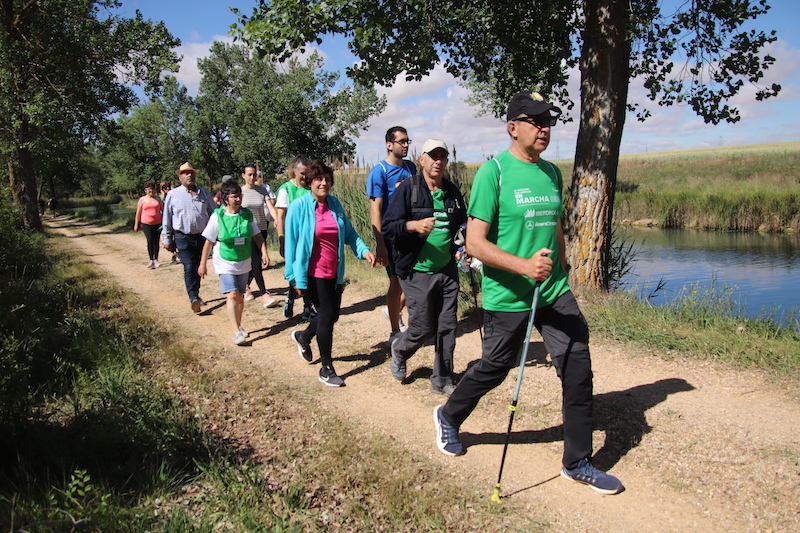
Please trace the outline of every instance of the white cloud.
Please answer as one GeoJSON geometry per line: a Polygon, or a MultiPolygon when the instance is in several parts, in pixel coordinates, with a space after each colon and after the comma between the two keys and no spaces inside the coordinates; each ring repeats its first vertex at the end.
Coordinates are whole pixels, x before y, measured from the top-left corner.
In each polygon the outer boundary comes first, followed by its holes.
{"type": "Polygon", "coordinates": [[[197,93],[202,76],[197,65],[197,60],[208,56],[213,42],[218,41],[229,43],[233,43],[233,38],[226,35],[214,35],[211,41],[203,42],[192,42],[183,44],[174,51],[180,55],[183,56],[178,73],[175,75],[178,81],[187,87],[189,94],[194,95],[197,93]]]}

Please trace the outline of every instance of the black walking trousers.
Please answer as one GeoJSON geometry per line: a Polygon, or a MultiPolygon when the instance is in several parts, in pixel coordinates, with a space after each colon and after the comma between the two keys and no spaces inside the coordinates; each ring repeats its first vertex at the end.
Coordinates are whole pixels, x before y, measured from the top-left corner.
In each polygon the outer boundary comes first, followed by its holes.
{"type": "MultiPolygon", "coordinates": [[[[592,401],[593,395],[591,362],[588,344],[589,338],[588,326],[572,293],[567,292],[550,305],[537,309],[534,325],[541,334],[562,384],[562,412],[564,432],[564,452],[562,463],[568,468],[574,468],[581,459],[592,457],[592,401]]],[[[485,394],[502,383],[511,369],[518,363],[525,337],[530,312],[502,312],[484,311],[484,341],[481,359],[467,371],[443,409],[443,416],[453,426],[460,427],[485,394]]]]}

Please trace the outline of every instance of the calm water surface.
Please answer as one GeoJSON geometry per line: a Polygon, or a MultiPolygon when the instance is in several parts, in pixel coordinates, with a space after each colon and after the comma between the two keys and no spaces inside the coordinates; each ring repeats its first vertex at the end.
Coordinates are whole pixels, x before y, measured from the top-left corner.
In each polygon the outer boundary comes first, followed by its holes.
{"type": "Polygon", "coordinates": [[[735,287],[734,298],[744,304],[748,316],[757,317],[764,311],[777,310],[776,318],[780,318],[793,307],[800,305],[800,235],[693,231],[689,230],[666,230],[639,228],[625,228],[626,241],[634,240],[639,249],[632,273],[626,279],[626,286],[635,288],[640,295],[648,295],[662,279],[667,285],[650,300],[657,305],[670,301],[684,288],[698,283],[705,287],[714,284],[735,287]]]}

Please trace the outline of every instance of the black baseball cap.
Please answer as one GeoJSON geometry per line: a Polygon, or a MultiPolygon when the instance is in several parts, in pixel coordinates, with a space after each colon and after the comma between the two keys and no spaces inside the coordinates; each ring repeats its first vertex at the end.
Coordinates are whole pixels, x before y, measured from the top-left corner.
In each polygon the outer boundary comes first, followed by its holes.
{"type": "Polygon", "coordinates": [[[548,102],[537,92],[524,91],[516,94],[511,100],[508,105],[507,114],[507,121],[513,120],[523,115],[533,116],[542,114],[548,111],[553,111],[556,116],[561,114],[561,109],[548,102]]]}

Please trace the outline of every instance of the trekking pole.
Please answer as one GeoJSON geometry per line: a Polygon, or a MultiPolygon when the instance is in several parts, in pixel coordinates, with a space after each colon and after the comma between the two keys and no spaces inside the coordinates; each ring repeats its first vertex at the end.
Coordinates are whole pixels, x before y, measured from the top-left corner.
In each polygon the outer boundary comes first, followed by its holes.
{"type": "Polygon", "coordinates": [[[507,451],[510,439],[510,435],[515,414],[526,361],[529,344],[534,322],[536,308],[537,308],[539,296],[539,283],[535,284],[533,299],[529,320],[528,320],[526,336],[521,356],[516,386],[511,405],[509,405],[510,415],[497,481],[491,500],[497,503],[501,502],[500,491],[501,493],[501,479],[507,451]]]}

